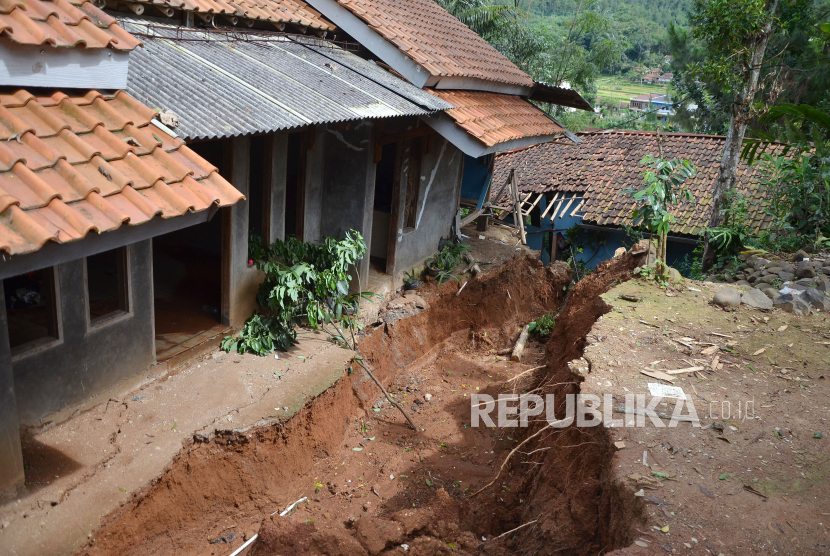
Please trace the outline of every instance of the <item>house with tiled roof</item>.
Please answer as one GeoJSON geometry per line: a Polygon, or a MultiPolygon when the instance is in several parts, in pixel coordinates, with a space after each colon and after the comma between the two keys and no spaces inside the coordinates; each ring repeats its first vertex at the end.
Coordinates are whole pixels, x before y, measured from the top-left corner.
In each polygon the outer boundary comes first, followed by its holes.
{"type": "Polygon", "coordinates": [[[124,30],[115,19],[90,2],[23,0],[0,6],[0,239],[0,399],[0,420],[7,439],[0,446],[0,492],[16,488],[24,479],[18,428],[83,401],[148,368],[154,363],[152,237],[208,220],[219,209],[237,204],[245,196],[162,122],[157,112],[125,92],[130,52],[141,46],[141,41],[124,30]]]}
{"type": "MultiPolygon", "coordinates": [[[[0,278],[4,283],[0,333],[0,421],[8,431],[59,421],[151,372],[167,373],[210,349],[252,315],[261,275],[247,258],[250,234],[261,235],[268,243],[291,236],[312,242],[353,229],[363,234],[371,255],[356,265],[354,280],[376,291],[392,290],[406,270],[423,263],[453,231],[464,179],[471,167],[489,185],[494,153],[572,135],[528,100],[591,109],[575,91],[537,83],[431,0],[404,2],[268,0],[178,0],[118,2],[114,0],[22,0],[0,4],[0,278]]],[[[0,444],[0,488],[18,485],[23,476],[19,442],[0,444]]]]}
{"type": "MultiPolygon", "coordinates": [[[[574,225],[599,237],[602,243],[585,249],[578,257],[592,267],[614,254],[615,249],[623,245],[625,227],[635,225],[631,214],[637,204],[625,190],[642,188],[643,156],[650,155],[691,160],[697,171],[695,177],[686,183],[694,199],[683,203],[673,210],[676,221],[672,224],[667,251],[670,263],[682,260],[697,244],[711,216],[712,195],[718,174],[725,138],[721,136],[633,131],[604,130],[577,134],[583,142],[573,147],[556,143],[541,145],[499,154],[496,158],[494,184],[502,184],[514,171],[519,191],[536,205],[531,212],[531,231],[541,232],[531,236],[533,247],[543,249],[543,237],[563,233],[574,225]]],[[[754,230],[759,231],[770,225],[770,218],[766,213],[767,200],[760,186],[761,176],[757,165],[749,166],[742,162],[738,170],[738,190],[748,198],[749,219],[754,230]]],[[[545,257],[555,256],[553,246],[557,243],[544,239],[545,257]]],[[[781,150],[773,144],[768,152],[781,150]]]]}
{"type": "Polygon", "coordinates": [[[432,0],[308,0],[312,6],[370,52],[371,56],[412,83],[451,104],[454,108],[421,120],[448,144],[448,154],[454,159],[457,150],[462,168],[461,203],[481,210],[490,190],[494,153],[546,142],[564,136],[571,140],[575,137],[530,100],[592,111],[592,107],[574,90],[535,82],[501,53],[432,0]]]}
{"type": "MultiPolygon", "coordinates": [[[[269,242],[292,235],[308,242],[356,228],[385,255],[394,233],[388,220],[373,227],[373,203],[393,204],[412,229],[405,234],[408,244],[392,251],[406,268],[433,253],[440,238],[450,234],[460,182],[460,158],[422,132],[429,128],[419,119],[454,107],[355,53],[359,45],[326,38],[336,27],[308,5],[287,0],[227,4],[208,2],[106,4],[68,0],[25,0],[0,6],[0,277],[4,281],[0,306],[0,420],[7,431],[59,421],[147,374],[167,372],[211,348],[252,314],[261,274],[248,262],[249,234],[260,234],[269,242]],[[416,198],[396,197],[400,156],[417,151],[420,165],[407,165],[406,183],[421,188],[416,198]]],[[[23,478],[19,441],[0,444],[0,488],[14,488],[23,478]]],[[[369,281],[369,258],[356,268],[363,285],[369,281]]]]}

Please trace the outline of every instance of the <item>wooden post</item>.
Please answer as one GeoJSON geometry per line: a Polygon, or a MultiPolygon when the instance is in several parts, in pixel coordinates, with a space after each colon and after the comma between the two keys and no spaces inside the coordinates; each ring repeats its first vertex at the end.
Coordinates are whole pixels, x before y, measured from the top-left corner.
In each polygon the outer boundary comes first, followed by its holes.
{"type": "Polygon", "coordinates": [[[511,361],[517,362],[521,360],[521,357],[529,336],[529,324],[523,327],[520,334],[519,338],[512,352],[511,357],[511,361]]]}
{"type": "Polygon", "coordinates": [[[519,220],[516,223],[519,227],[521,243],[526,246],[526,237],[524,225],[524,221],[521,209],[521,203],[517,183],[515,176],[515,169],[512,169],[510,179],[513,199],[514,213],[514,219],[519,220]]]}

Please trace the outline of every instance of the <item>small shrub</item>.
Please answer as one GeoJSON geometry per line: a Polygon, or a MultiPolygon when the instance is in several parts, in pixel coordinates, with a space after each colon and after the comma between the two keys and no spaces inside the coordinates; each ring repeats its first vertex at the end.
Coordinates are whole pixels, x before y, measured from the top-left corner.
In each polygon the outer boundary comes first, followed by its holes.
{"type": "Polygon", "coordinates": [[[549,336],[555,325],[555,321],[551,313],[547,313],[535,321],[530,322],[528,328],[529,333],[534,335],[539,338],[545,338],[549,336]]]}

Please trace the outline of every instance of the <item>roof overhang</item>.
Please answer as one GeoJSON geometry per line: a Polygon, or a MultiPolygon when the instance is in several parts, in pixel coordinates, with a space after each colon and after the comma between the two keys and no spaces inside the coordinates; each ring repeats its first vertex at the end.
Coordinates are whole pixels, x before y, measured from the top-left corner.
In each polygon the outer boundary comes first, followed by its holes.
{"type": "Polygon", "coordinates": [[[546,143],[559,138],[561,134],[554,134],[522,138],[506,141],[489,147],[475,138],[456,124],[450,117],[443,113],[439,113],[431,116],[421,116],[422,120],[465,154],[474,158],[478,158],[489,154],[516,149],[542,143],[546,143]]]}
{"type": "Polygon", "coordinates": [[[558,105],[571,108],[594,112],[594,108],[576,91],[572,89],[554,86],[540,82],[536,82],[532,92],[529,97],[530,100],[558,105]]]}
{"type": "Polygon", "coordinates": [[[532,94],[533,89],[529,87],[496,82],[473,77],[450,76],[446,77],[434,77],[427,85],[439,90],[468,90],[506,94],[526,97],[532,94]]]}

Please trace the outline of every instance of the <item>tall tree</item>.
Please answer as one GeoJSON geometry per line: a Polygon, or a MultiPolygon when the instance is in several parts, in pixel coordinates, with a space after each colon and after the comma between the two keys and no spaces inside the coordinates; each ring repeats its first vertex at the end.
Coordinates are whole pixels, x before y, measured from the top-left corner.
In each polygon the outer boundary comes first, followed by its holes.
{"type": "MultiPolygon", "coordinates": [[[[779,0],[698,0],[690,16],[694,36],[706,45],[707,58],[689,69],[703,82],[719,84],[726,92],[732,94],[732,102],[729,108],[730,120],[718,174],[713,193],[712,212],[709,224],[710,229],[722,225],[725,203],[736,184],[737,169],[748,122],[757,115],[756,95],[761,88],[760,79],[762,67],[770,38],[776,27],[779,0]]],[[[702,263],[705,271],[715,264],[716,250],[707,233],[702,263]]]]}

